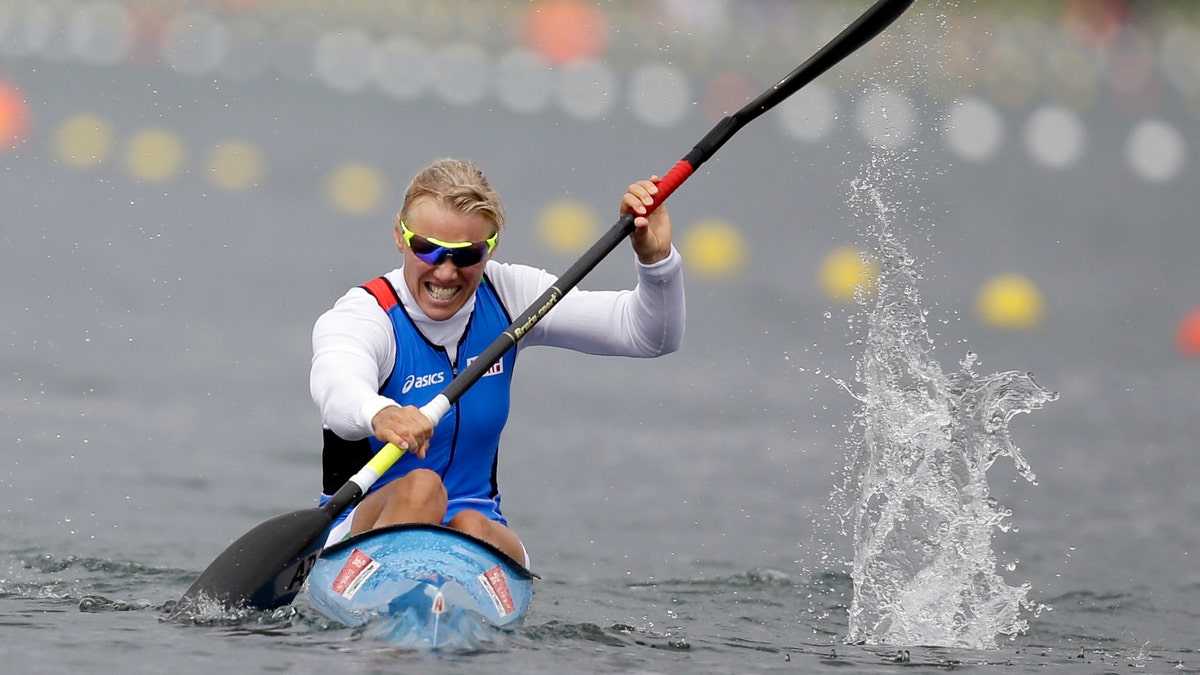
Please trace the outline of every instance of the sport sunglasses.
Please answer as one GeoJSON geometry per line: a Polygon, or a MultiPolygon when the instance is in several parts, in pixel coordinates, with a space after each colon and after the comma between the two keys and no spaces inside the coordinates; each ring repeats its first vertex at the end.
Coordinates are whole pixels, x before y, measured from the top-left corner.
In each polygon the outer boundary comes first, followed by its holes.
{"type": "Polygon", "coordinates": [[[493,250],[498,241],[498,232],[485,241],[473,242],[447,242],[434,238],[428,238],[417,234],[408,229],[405,221],[400,221],[402,235],[407,246],[422,261],[433,266],[440,265],[448,256],[456,267],[461,268],[474,266],[493,250]]]}

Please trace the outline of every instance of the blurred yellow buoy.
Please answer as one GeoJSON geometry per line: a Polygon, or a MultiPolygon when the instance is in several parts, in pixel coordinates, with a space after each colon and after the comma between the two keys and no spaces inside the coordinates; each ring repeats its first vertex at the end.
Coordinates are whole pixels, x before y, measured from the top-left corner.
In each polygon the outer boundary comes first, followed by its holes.
{"type": "Polygon", "coordinates": [[[261,152],[253,145],[245,141],[231,140],[220,143],[210,149],[207,159],[208,180],[215,185],[228,191],[244,191],[256,186],[264,174],[265,161],[261,152]]]}
{"type": "Polygon", "coordinates": [[[681,251],[688,269],[706,277],[729,277],[740,271],[744,263],[746,255],[745,245],[739,232],[727,222],[717,219],[709,219],[697,223],[689,229],[681,244],[681,251]]]}
{"type": "Polygon", "coordinates": [[[108,158],[112,150],[114,134],[110,124],[104,119],[90,114],[79,114],[66,119],[59,128],[56,139],[57,157],[67,165],[78,168],[87,168],[101,164],[108,158]]]}
{"type": "Polygon", "coordinates": [[[542,241],[552,252],[564,254],[572,254],[581,252],[595,239],[598,228],[598,217],[591,209],[580,203],[572,201],[562,201],[550,205],[542,212],[538,225],[542,241]]]}
{"type": "Polygon", "coordinates": [[[385,182],[380,172],[368,165],[357,163],[349,163],[336,168],[327,179],[325,187],[326,197],[335,208],[343,212],[356,215],[362,215],[372,211],[378,207],[385,194],[385,182]]]}
{"type": "Polygon", "coordinates": [[[977,296],[976,305],[977,314],[984,323],[993,327],[1008,329],[1027,329],[1038,325],[1043,313],[1043,302],[1041,294],[1036,285],[1025,277],[1017,274],[1002,274],[992,278],[982,287],[977,296]]]}
{"type": "Polygon", "coordinates": [[[841,302],[853,302],[859,289],[868,297],[874,294],[879,273],[879,264],[857,247],[847,245],[835,249],[825,257],[818,271],[818,280],[822,291],[827,298],[841,302]]]}
{"type": "Polygon", "coordinates": [[[129,173],[137,179],[150,182],[164,182],[177,176],[182,170],[185,157],[184,145],[177,135],[165,129],[151,129],[136,134],[129,142],[126,152],[126,167],[129,173]]]}

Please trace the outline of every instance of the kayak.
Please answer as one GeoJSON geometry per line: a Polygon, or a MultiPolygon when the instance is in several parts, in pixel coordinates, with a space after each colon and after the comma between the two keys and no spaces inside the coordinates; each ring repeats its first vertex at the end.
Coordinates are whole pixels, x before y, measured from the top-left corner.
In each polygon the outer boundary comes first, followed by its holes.
{"type": "Polygon", "coordinates": [[[305,589],[309,606],[318,613],[348,627],[364,629],[365,634],[400,649],[477,650],[497,640],[503,632],[516,630],[523,622],[531,602],[533,574],[496,547],[458,531],[437,525],[403,524],[367,531],[324,549],[312,568],[305,589]]]}

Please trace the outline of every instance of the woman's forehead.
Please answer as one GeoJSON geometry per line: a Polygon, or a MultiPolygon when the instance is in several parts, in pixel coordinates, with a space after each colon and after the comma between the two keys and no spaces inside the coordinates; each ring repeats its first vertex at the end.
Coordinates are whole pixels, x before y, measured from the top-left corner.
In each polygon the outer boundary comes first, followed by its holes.
{"type": "Polygon", "coordinates": [[[422,198],[412,203],[407,211],[405,222],[409,230],[426,237],[432,237],[449,241],[473,241],[486,239],[491,236],[493,227],[480,213],[464,214],[456,211],[448,205],[431,198],[422,198]]]}

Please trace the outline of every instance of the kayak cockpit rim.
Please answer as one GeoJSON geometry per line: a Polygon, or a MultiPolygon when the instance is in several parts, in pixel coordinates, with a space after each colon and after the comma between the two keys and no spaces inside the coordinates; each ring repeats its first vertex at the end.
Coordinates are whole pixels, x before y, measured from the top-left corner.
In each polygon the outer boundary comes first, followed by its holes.
{"type": "Polygon", "coordinates": [[[320,556],[324,557],[328,554],[333,554],[346,548],[353,547],[358,543],[384,533],[403,531],[433,531],[440,532],[460,538],[484,549],[497,558],[513,571],[517,576],[526,579],[540,579],[539,575],[528,569],[497,547],[483,540],[458,530],[440,525],[421,523],[406,523],[386,526],[369,530],[342,540],[323,549],[320,556]]]}

